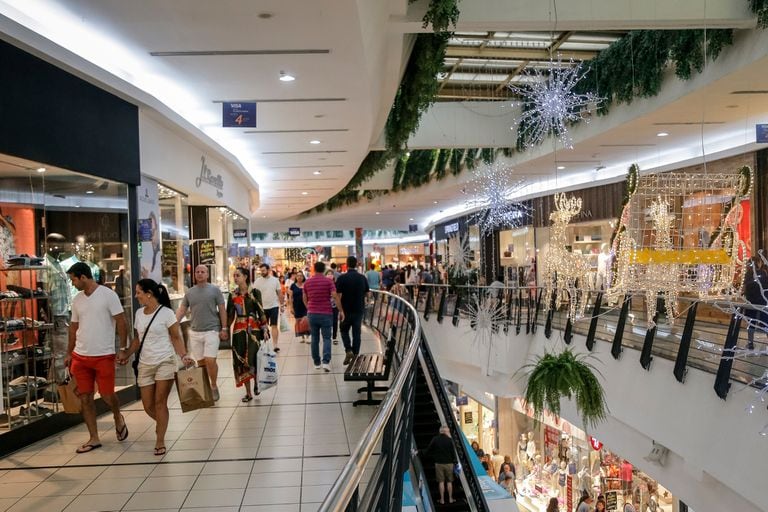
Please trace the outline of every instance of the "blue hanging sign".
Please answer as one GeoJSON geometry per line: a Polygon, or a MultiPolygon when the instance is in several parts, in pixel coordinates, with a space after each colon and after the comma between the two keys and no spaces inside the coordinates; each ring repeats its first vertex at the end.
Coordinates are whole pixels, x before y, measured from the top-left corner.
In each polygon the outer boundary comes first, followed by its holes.
{"type": "Polygon", "coordinates": [[[768,124],[756,124],[756,143],[768,143],[768,124]]]}
{"type": "Polygon", "coordinates": [[[242,103],[224,102],[222,105],[222,127],[251,128],[257,127],[256,120],[256,103],[242,103]]]}

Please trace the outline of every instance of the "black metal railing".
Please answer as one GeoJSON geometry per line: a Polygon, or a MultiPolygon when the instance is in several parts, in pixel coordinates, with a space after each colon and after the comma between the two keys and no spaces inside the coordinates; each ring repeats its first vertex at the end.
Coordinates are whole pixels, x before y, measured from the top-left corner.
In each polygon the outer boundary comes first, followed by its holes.
{"type": "Polygon", "coordinates": [[[358,510],[387,512],[401,510],[404,474],[411,469],[414,452],[414,408],[417,401],[417,385],[426,383],[430,390],[436,410],[441,411],[453,434],[459,459],[465,468],[461,481],[467,500],[467,510],[485,512],[488,508],[476,478],[471,469],[465,447],[461,441],[460,430],[453,417],[441,382],[422,332],[419,316],[416,310],[407,300],[387,292],[376,291],[365,317],[366,324],[394,346],[391,362],[393,366],[392,379],[388,390],[377,411],[319,509],[320,511],[353,512],[358,510]],[[367,469],[371,477],[364,483],[362,478],[367,469]]]}
{"type": "Polygon", "coordinates": [[[732,380],[749,385],[764,386],[768,381],[768,358],[759,355],[768,355],[768,336],[758,328],[751,341],[743,317],[746,311],[761,309],[746,303],[710,300],[702,301],[685,297],[678,298],[680,317],[670,327],[661,301],[651,325],[647,321],[644,295],[630,295],[609,302],[603,292],[587,290],[587,307],[582,318],[572,321],[568,319],[567,307],[559,301],[558,294],[545,298],[543,289],[531,287],[498,288],[470,286],[427,285],[411,288],[402,294],[416,305],[418,313],[426,317],[434,316],[439,323],[450,317],[453,325],[474,328],[466,304],[484,301],[496,301],[500,325],[493,326],[496,331],[503,329],[506,334],[535,333],[538,326],[543,327],[546,336],[562,336],[565,343],[571,344],[574,334],[584,335],[588,351],[593,350],[596,342],[611,343],[610,351],[614,358],[622,357],[625,347],[640,351],[639,364],[650,372],[654,356],[675,361],[674,376],[683,383],[688,368],[692,367],[715,374],[715,392],[725,400],[732,380]]]}

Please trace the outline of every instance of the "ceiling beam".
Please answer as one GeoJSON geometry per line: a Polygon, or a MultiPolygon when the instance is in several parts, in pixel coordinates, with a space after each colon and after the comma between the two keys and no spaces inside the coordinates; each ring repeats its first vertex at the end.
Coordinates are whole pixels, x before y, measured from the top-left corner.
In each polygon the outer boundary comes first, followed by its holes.
{"type": "MultiPolygon", "coordinates": [[[[504,48],[493,47],[492,48],[449,46],[446,50],[446,58],[478,58],[539,61],[547,61],[551,58],[549,49],[504,48]]],[[[566,50],[559,53],[563,60],[568,60],[572,59],[578,61],[589,60],[595,57],[598,53],[597,51],[575,50],[566,50]]]]}
{"type": "Polygon", "coordinates": [[[437,95],[437,100],[453,100],[462,99],[499,101],[508,99],[514,96],[504,90],[497,92],[492,91],[488,88],[471,88],[453,87],[447,86],[439,91],[437,95]]]}

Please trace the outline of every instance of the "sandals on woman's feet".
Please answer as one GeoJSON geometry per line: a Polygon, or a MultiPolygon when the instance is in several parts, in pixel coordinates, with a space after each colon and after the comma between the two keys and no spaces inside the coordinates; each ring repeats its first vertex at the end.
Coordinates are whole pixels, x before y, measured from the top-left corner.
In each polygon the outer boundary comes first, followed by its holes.
{"type": "Polygon", "coordinates": [[[116,436],[118,441],[123,441],[128,438],[129,433],[127,425],[123,416],[121,414],[121,418],[123,423],[123,427],[118,429],[116,426],[116,436]]]}
{"type": "Polygon", "coordinates": [[[161,446],[163,447],[156,447],[154,450],[154,455],[157,456],[161,456],[166,454],[166,450],[167,451],[165,446],[161,446]]]}
{"type": "Polygon", "coordinates": [[[245,403],[250,402],[253,398],[253,396],[249,395],[245,395],[241,400],[241,402],[245,403]]]}

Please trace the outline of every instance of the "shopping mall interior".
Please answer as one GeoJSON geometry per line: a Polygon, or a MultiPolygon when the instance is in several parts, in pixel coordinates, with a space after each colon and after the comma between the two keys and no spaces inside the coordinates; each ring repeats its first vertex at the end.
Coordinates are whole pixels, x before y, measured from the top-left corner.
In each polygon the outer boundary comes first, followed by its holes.
{"type": "Polygon", "coordinates": [[[768,490],[762,477],[768,456],[768,147],[768,0],[132,0],[0,0],[0,511],[288,511],[755,512],[768,510],[768,490]]]}

